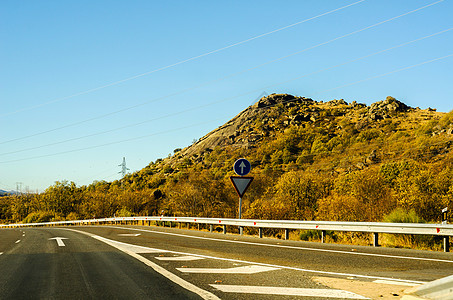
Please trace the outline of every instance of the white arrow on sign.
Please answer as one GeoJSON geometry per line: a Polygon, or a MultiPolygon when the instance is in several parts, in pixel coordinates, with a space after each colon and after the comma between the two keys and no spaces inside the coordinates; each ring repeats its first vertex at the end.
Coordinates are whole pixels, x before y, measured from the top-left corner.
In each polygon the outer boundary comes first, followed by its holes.
{"type": "Polygon", "coordinates": [[[241,161],[241,164],[239,166],[241,169],[241,174],[245,173],[244,172],[244,169],[246,166],[244,162],[245,161],[241,161]]]}
{"type": "Polygon", "coordinates": [[[51,240],[56,240],[58,246],[65,246],[64,241],[63,243],[63,239],[67,239],[68,238],[60,237],[56,237],[48,239],[51,240]]]}

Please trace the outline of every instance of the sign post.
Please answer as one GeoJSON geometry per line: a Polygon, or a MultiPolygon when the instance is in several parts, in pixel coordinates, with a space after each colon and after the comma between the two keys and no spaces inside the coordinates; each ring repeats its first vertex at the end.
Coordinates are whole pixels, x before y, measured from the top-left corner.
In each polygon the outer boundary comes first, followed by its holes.
{"type": "Polygon", "coordinates": [[[241,206],[242,198],[249,186],[253,179],[253,177],[245,177],[231,176],[230,179],[231,180],[236,191],[239,197],[239,219],[241,219],[242,213],[241,206]]]}
{"type": "MultiPolygon", "coordinates": [[[[444,207],[446,208],[442,209],[442,224],[447,224],[447,221],[448,207],[444,207]]],[[[443,239],[444,252],[449,252],[449,238],[448,236],[444,236],[443,239]]]]}
{"type": "MultiPolygon", "coordinates": [[[[237,193],[239,197],[239,203],[238,216],[240,220],[242,216],[242,198],[249,186],[253,179],[253,177],[244,177],[249,173],[251,169],[251,165],[249,161],[243,158],[236,160],[233,166],[235,173],[240,176],[231,176],[230,178],[237,193]]],[[[239,226],[240,234],[242,235],[243,228],[239,226]]]]}

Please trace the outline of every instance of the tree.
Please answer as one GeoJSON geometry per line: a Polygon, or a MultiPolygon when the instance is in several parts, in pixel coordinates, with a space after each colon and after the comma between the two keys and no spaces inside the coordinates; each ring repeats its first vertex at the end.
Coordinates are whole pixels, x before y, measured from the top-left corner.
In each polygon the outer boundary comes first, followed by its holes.
{"type": "Polygon", "coordinates": [[[320,178],[306,172],[300,171],[289,171],[281,176],[275,187],[276,192],[275,196],[282,202],[289,206],[291,211],[291,218],[300,219],[313,219],[317,208],[317,201],[329,194],[331,187],[331,181],[328,175],[320,179],[320,178]]]}

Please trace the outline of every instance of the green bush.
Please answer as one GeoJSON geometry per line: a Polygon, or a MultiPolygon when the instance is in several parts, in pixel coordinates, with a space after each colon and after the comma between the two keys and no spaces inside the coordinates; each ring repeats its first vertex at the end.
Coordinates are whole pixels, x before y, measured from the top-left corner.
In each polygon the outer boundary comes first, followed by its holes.
{"type": "Polygon", "coordinates": [[[407,211],[402,208],[396,208],[389,214],[385,216],[384,216],[383,220],[384,222],[393,223],[425,223],[425,221],[419,217],[413,209],[409,211],[407,211]]]}
{"type": "MultiPolygon", "coordinates": [[[[442,237],[437,237],[422,235],[394,234],[384,234],[382,240],[384,245],[392,247],[402,248],[419,249],[428,249],[441,250],[442,237]]],[[[396,223],[425,223],[425,221],[416,214],[415,210],[407,211],[401,208],[397,208],[383,218],[383,222],[396,223]]]]}
{"type": "Polygon", "coordinates": [[[124,207],[122,208],[118,211],[117,211],[115,215],[117,216],[115,217],[132,217],[133,215],[133,213],[126,208],[124,207]]]}
{"type": "Polygon", "coordinates": [[[54,213],[53,213],[49,211],[38,211],[28,214],[27,216],[23,221],[23,223],[35,223],[48,222],[53,221],[53,220],[55,217],[54,213]]]}
{"type": "MultiPolygon", "coordinates": [[[[307,241],[321,241],[322,235],[320,230],[303,230],[305,231],[301,231],[299,235],[300,240],[307,241]]],[[[325,238],[329,237],[331,240],[335,242],[337,240],[337,236],[335,232],[331,231],[326,231],[326,233],[325,238]]]]}

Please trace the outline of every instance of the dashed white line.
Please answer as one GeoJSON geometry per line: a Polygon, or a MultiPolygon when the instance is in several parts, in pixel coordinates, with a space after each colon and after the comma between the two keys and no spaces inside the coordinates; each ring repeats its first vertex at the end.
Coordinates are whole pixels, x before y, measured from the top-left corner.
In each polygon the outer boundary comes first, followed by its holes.
{"type": "Polygon", "coordinates": [[[228,268],[175,268],[179,271],[185,273],[192,273],[213,274],[254,274],[268,271],[279,270],[279,268],[262,266],[256,265],[250,265],[252,266],[247,266],[228,268]]]}
{"type": "Polygon", "coordinates": [[[204,258],[192,256],[182,256],[168,257],[161,256],[163,257],[155,257],[155,259],[163,261],[191,261],[204,259],[204,258]]]}
{"type": "Polygon", "coordinates": [[[20,242],[22,240],[18,240],[15,242],[16,244],[20,242]]]}
{"type": "MultiPolygon", "coordinates": [[[[153,253],[155,249],[149,248],[152,252],[134,252],[134,250],[143,251],[145,247],[137,246],[111,240],[98,236],[85,232],[72,229],[64,229],[84,234],[92,237],[116,248],[120,250],[142,262],[150,267],[154,270],[180,286],[190,291],[199,295],[202,299],[209,300],[221,300],[217,296],[208,291],[202,289],[177,276],[169,271],[136,253],[153,253]],[[133,246],[129,248],[128,246],[133,246]]],[[[169,252],[164,250],[160,250],[160,252],[169,252]]]]}
{"type": "MultiPolygon", "coordinates": [[[[268,244],[242,241],[221,239],[204,237],[194,236],[175,233],[163,232],[158,231],[141,229],[126,227],[127,229],[132,230],[154,233],[159,234],[176,236],[197,239],[207,240],[220,242],[231,243],[244,244],[249,245],[269,247],[281,248],[302,250],[309,251],[313,251],[344,254],[355,255],[380,257],[402,259],[428,261],[448,263],[453,263],[453,260],[435,259],[430,258],[414,257],[380,254],[371,253],[355,252],[344,251],[338,250],[334,250],[315,248],[302,247],[282,245],[268,244]]],[[[125,227],[111,226],[109,226],[113,228],[124,229],[125,227]]]]}
{"type": "Polygon", "coordinates": [[[47,240],[54,240],[56,241],[58,246],[61,247],[65,247],[65,243],[62,241],[68,238],[60,237],[53,237],[55,238],[50,238],[47,240]]]}
{"type": "Polygon", "coordinates": [[[307,269],[302,268],[270,264],[234,259],[217,257],[183,252],[174,251],[159,249],[143,247],[116,241],[84,232],[72,229],[65,229],[85,234],[91,236],[127,253],[129,252],[138,253],[147,253],[164,252],[188,256],[195,256],[203,258],[246,264],[270,267],[281,269],[293,270],[298,271],[309,273],[320,274],[324,274],[337,276],[344,277],[352,277],[365,279],[382,280],[387,280],[397,282],[404,282],[418,284],[423,284],[427,282],[425,282],[391,278],[386,277],[374,276],[355,274],[335,272],[307,269]],[[135,249],[137,246],[140,252],[135,252],[127,249],[135,249]],[[141,252],[147,250],[145,249],[150,249],[149,252],[141,252]]]}
{"type": "MultiPolygon", "coordinates": [[[[137,254],[156,253],[161,253],[170,252],[165,250],[160,249],[156,249],[142,246],[139,246],[131,244],[121,242],[107,239],[99,236],[93,235],[89,235],[99,240],[101,240],[107,243],[112,245],[113,242],[116,246],[113,246],[119,249],[123,249],[137,254]]],[[[75,231],[80,232],[82,231],[72,230],[75,231]]]]}
{"type": "Polygon", "coordinates": [[[315,297],[324,298],[322,299],[329,298],[354,299],[370,299],[351,292],[335,289],[320,289],[298,288],[278,287],[256,286],[225,285],[213,284],[209,285],[223,292],[230,293],[264,294],[279,295],[292,296],[315,297]]]}

